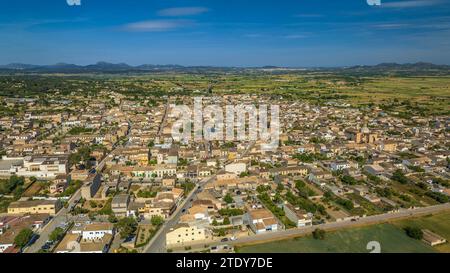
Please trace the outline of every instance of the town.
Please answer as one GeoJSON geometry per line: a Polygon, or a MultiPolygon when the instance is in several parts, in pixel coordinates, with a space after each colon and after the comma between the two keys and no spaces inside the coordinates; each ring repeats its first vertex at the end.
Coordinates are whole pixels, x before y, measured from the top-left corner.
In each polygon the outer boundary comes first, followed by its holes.
{"type": "MultiPolygon", "coordinates": [[[[46,95],[13,96],[3,92],[0,102],[2,114],[0,118],[0,253],[76,253],[237,252],[236,246],[267,240],[289,238],[308,233],[320,238],[326,230],[369,224],[378,224],[393,219],[449,210],[449,118],[446,114],[416,115],[405,116],[381,104],[356,105],[339,99],[329,99],[320,103],[261,92],[257,94],[226,92],[218,94],[210,90],[188,94],[179,85],[157,96],[132,95],[126,81],[106,84],[97,79],[88,83],[68,80],[72,91],[62,90],[58,84],[49,85],[46,95]],[[242,105],[279,105],[279,146],[275,149],[264,149],[265,142],[258,139],[183,141],[172,136],[172,129],[178,118],[173,109],[178,105],[193,106],[195,97],[200,97],[205,105],[242,105]]],[[[432,246],[446,243],[445,236],[424,228],[423,241],[432,246]]],[[[31,82],[4,78],[3,84],[19,90],[29,90],[31,82]]]]}

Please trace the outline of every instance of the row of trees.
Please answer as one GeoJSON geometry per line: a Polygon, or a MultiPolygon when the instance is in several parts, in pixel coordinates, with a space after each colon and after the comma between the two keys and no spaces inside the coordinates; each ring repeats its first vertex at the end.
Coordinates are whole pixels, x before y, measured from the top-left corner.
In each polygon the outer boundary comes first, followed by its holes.
{"type": "Polygon", "coordinates": [[[1,180],[0,183],[0,194],[6,195],[11,194],[18,195],[20,198],[20,194],[23,192],[24,188],[23,188],[25,181],[24,177],[19,177],[15,175],[13,175],[7,180],[1,180]]]}
{"type": "Polygon", "coordinates": [[[409,180],[399,168],[398,170],[394,171],[393,175],[391,179],[402,184],[406,184],[410,181],[409,180]]]}
{"type": "Polygon", "coordinates": [[[325,155],[318,153],[300,153],[296,154],[292,157],[302,162],[307,163],[311,163],[318,160],[325,160],[327,159],[326,155],[325,155]]]}

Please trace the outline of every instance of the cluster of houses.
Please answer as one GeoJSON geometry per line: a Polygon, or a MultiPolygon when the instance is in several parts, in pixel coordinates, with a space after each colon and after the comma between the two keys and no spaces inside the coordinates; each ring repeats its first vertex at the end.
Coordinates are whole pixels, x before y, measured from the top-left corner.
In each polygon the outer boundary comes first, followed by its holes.
{"type": "MultiPolygon", "coordinates": [[[[78,180],[82,199],[88,202],[111,202],[111,209],[116,217],[134,217],[147,222],[156,216],[166,219],[173,214],[191,189],[185,188],[206,178],[215,177],[196,194],[191,207],[184,212],[176,226],[165,235],[168,247],[209,241],[219,237],[246,236],[285,229],[287,221],[297,227],[310,226],[317,222],[345,220],[368,213],[367,206],[384,211],[407,206],[407,202],[380,195],[379,190],[391,184],[394,173],[400,170],[415,183],[424,182],[428,191],[450,196],[448,185],[436,181],[449,181],[448,129],[450,124],[447,117],[412,117],[408,120],[389,115],[378,108],[366,111],[345,106],[338,107],[331,105],[318,106],[279,99],[281,128],[280,145],[277,150],[266,150],[262,141],[203,141],[183,143],[172,138],[172,127],[177,118],[169,112],[175,100],[189,105],[193,103],[191,97],[183,96],[168,99],[168,103],[150,107],[144,102],[130,101],[118,93],[102,91],[101,95],[115,101],[111,106],[99,98],[92,99],[83,111],[58,114],[45,114],[35,101],[10,101],[26,105],[29,112],[22,117],[0,117],[0,126],[11,129],[0,131],[0,147],[4,152],[0,165],[0,178],[15,175],[49,182],[47,191],[40,199],[20,200],[10,204],[6,213],[13,215],[55,215],[61,208],[62,194],[78,180]],[[73,162],[74,156],[85,146],[90,147],[89,158],[73,162]],[[333,203],[335,199],[352,202],[352,208],[361,208],[360,214],[333,203]],[[265,188],[273,207],[260,200],[261,187],[265,188]],[[302,203],[285,197],[290,192],[306,200],[302,203]],[[305,188],[299,190],[298,181],[305,182],[305,188]],[[327,200],[327,204],[323,203],[323,195],[332,195],[327,200]],[[315,209],[320,206],[327,207],[320,213],[315,209]],[[227,230],[225,236],[220,230],[227,230]],[[281,219],[280,210],[285,217],[281,219]]],[[[72,229],[58,245],[56,252],[107,252],[115,235],[114,226],[100,222],[85,225],[80,229],[72,229]]],[[[206,98],[204,103],[224,105],[229,104],[253,104],[257,99],[261,105],[274,103],[272,98],[247,95],[227,95],[220,98],[206,98]]],[[[83,99],[74,95],[72,99],[83,99]]]]}

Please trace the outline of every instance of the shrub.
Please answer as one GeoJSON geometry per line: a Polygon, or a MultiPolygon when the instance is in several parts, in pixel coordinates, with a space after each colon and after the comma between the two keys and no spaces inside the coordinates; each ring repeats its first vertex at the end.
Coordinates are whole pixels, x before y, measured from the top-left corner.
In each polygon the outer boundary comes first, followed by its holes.
{"type": "Polygon", "coordinates": [[[411,227],[409,226],[404,228],[405,231],[408,236],[415,239],[420,240],[423,238],[423,233],[421,229],[417,227],[411,227]]]}

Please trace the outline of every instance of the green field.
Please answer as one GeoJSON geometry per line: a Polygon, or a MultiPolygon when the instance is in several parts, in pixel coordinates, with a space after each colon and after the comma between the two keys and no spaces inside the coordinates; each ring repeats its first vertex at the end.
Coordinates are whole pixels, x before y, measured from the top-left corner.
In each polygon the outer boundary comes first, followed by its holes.
{"type": "MultiPolygon", "coordinates": [[[[392,223],[399,228],[403,228],[407,226],[414,226],[419,227],[423,229],[428,229],[433,232],[434,232],[443,237],[448,241],[450,241],[450,212],[446,212],[438,214],[426,216],[419,218],[404,220],[392,223]]],[[[450,242],[445,244],[441,245],[435,247],[438,251],[450,253],[450,242]]]]}
{"type": "Polygon", "coordinates": [[[333,232],[327,232],[325,240],[317,240],[310,236],[255,245],[245,246],[237,248],[237,252],[242,253],[335,253],[366,253],[371,252],[366,249],[367,243],[371,241],[378,241],[381,246],[381,252],[386,253],[416,253],[414,252],[425,253],[436,252],[436,250],[420,241],[409,238],[401,229],[391,224],[381,224],[374,226],[350,229],[333,232]]]}

